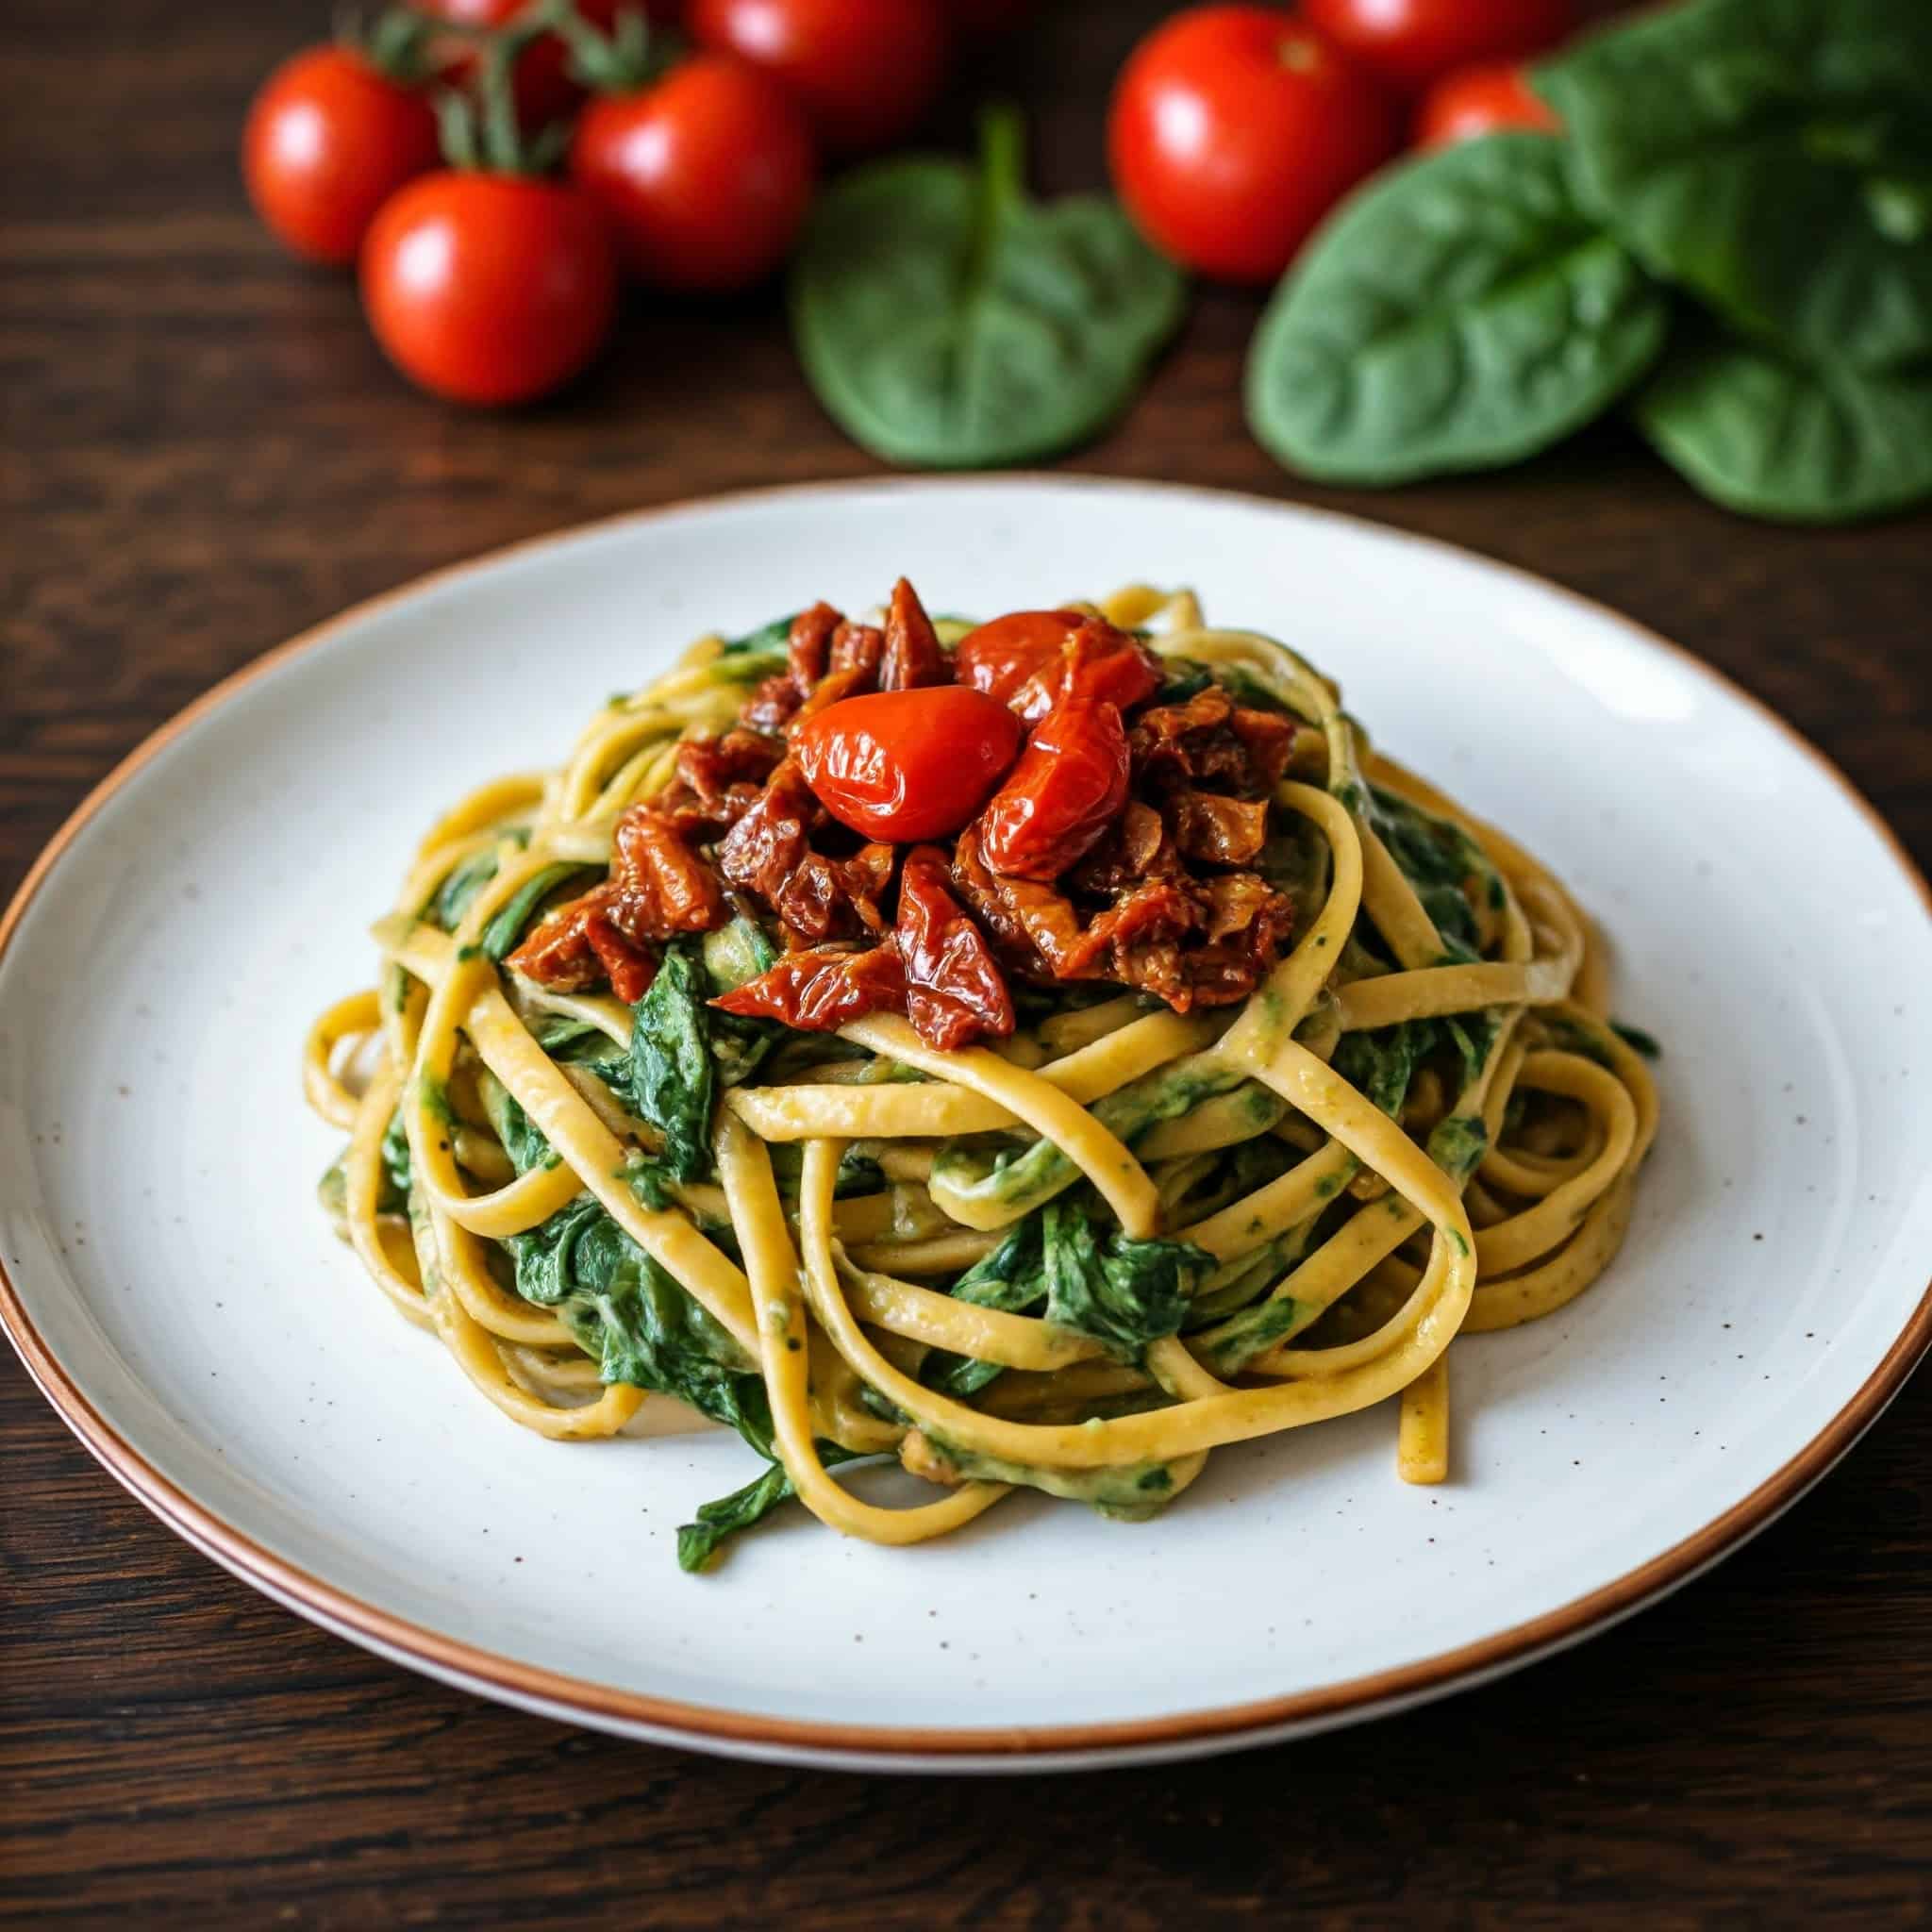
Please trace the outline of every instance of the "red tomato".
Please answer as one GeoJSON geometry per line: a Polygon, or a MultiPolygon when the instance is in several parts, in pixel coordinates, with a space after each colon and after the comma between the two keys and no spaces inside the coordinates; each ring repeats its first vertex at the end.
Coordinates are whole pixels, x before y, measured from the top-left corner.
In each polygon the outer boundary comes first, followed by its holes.
{"type": "MultiPolygon", "coordinates": [[[[582,98],[583,90],[569,71],[569,50],[563,39],[549,33],[533,42],[518,58],[512,75],[512,90],[521,126],[534,130],[569,116],[582,98]]],[[[510,25],[527,7],[527,0],[418,0],[418,12],[465,27],[496,30],[510,25]]],[[[443,76],[452,86],[467,84],[475,70],[475,50],[455,35],[438,38],[436,48],[443,76]]],[[[626,3],[635,9],[640,0],[577,0],[577,13],[600,33],[608,34],[626,3]]],[[[645,0],[641,9],[655,22],[675,25],[678,9],[676,0],[645,0]]]]}
{"type": "Polygon", "coordinates": [[[1436,82],[1420,103],[1413,137],[1418,147],[1435,147],[1510,128],[1559,133],[1561,124],[1552,108],[1529,88],[1521,66],[1487,65],[1460,70],[1436,82]]]}
{"type": "Polygon", "coordinates": [[[1078,861],[1117,818],[1126,803],[1130,772],[1128,742],[1119,709],[1108,702],[1092,700],[1076,688],[1058,701],[1034,729],[1024,753],[980,818],[980,849],[987,864],[997,874],[1049,882],[1078,861]]]}
{"type": "Polygon", "coordinates": [[[1574,24],[1574,0],[1303,0],[1307,16],[1345,50],[1389,82],[1407,91],[1419,91],[1443,73],[1473,63],[1519,61],[1561,41],[1574,24]]]}
{"type": "Polygon", "coordinates": [[[958,680],[996,698],[1032,724],[1051,709],[1072,675],[1088,697],[1109,701],[1124,712],[1157,690],[1163,675],[1158,659],[1135,639],[1114,627],[1066,610],[1015,612],[980,626],[962,639],[954,657],[958,680]]]}
{"type": "Polygon", "coordinates": [[[1269,281],[1279,275],[1309,232],[1345,191],[1394,153],[1399,133],[1395,109],[1379,88],[1320,35],[1279,8],[1213,5],[1175,14],[1141,42],[1123,70],[1115,91],[1108,124],[1109,160],[1116,188],[1140,228],[1170,256],[1208,274],[1241,281],[1269,281]]]}
{"type": "Polygon", "coordinates": [[[690,0],[687,27],[700,45],[733,52],[774,74],[806,108],[823,148],[834,154],[849,155],[885,147],[913,130],[931,105],[942,77],[946,27],[937,0],[690,0]]]}
{"type": "Polygon", "coordinates": [[[290,249],[307,258],[334,264],[352,262],[375,211],[405,181],[438,165],[439,146],[435,115],[421,95],[395,83],[352,49],[331,45],[305,49],[275,70],[256,95],[245,123],[242,160],[246,190],[260,218],[290,249]]]}
{"type": "Polygon", "coordinates": [[[365,311],[378,341],[395,365],[422,386],[454,401],[490,405],[528,401],[557,387],[584,367],[603,341],[615,314],[617,273],[602,215],[581,192],[562,184],[512,175],[441,170],[407,186],[384,206],[370,230],[360,258],[360,284],[365,311]]]}
{"type": "Polygon", "coordinates": [[[756,283],[775,269],[789,253],[809,200],[815,166],[808,123],[783,88],[761,71],[730,57],[698,56],[644,90],[591,99],[578,120],[570,153],[570,174],[608,214],[623,268],[643,280],[674,289],[722,292],[756,283]]]}
{"type": "Polygon", "coordinates": [[[1002,705],[964,687],[949,684],[841,699],[810,718],[791,734],[790,749],[816,797],[839,822],[873,840],[901,842],[941,838],[963,827],[1013,762],[1023,735],[1020,722],[1002,705]]]}

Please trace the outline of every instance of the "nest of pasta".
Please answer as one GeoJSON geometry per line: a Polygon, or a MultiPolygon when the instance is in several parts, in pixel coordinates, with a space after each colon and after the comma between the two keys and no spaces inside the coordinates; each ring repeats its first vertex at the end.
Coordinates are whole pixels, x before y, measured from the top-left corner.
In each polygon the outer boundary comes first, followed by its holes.
{"type": "Polygon", "coordinates": [[[792,1494],[841,1531],[900,1544],[951,1530],[1021,1487],[1147,1517],[1196,1480],[1211,1448],[1396,1400],[1400,1474],[1425,1482],[1447,1473],[1450,1343],[1560,1307],[1603,1271],[1622,1241],[1657,1108],[1640,1039],[1610,1024],[1597,935],[1557,880],[1518,845],[1373,749],[1325,677],[1268,637],[1207,626],[1191,595],[1138,590],[980,625],[929,617],[903,580],[879,613],[855,621],[822,604],[737,639],[703,638],[666,678],[604,707],[560,769],[485,785],[433,826],[377,934],[380,982],[325,1013],[308,1043],[308,1096],[351,1136],[323,1195],[375,1281],[513,1419],[559,1440],[722,1423],[757,1452],[754,1478],[679,1533],[688,1569],[792,1494]],[[866,1500],[841,1465],[890,1458],[941,1491],[910,1507],[866,1500]]]}

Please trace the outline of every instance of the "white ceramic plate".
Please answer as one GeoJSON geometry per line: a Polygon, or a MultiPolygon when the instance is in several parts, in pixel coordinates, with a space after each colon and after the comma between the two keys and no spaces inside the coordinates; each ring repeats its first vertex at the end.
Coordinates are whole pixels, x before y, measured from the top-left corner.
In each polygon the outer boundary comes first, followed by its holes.
{"type": "Polygon", "coordinates": [[[1823,1473],[1883,1407],[1932,1334],[1932,932],[1923,883],[1844,782],[1775,720],[1689,658],[1597,607],[1469,556],[1360,524],[1209,492],[1045,479],[874,484],[762,494],[640,517],[517,549],[352,612],[214,692],[115,774],[65,831],[0,930],[0,1243],[11,1335],[52,1401],[110,1471],[207,1554],[300,1612],[387,1656],[491,1695],[620,1732],[750,1756],[852,1765],[1030,1767],[1185,1756],[1355,1719],[1497,1673],[1628,1612],[1737,1544],[1823,1473]],[[1664,1039],[1664,1123],[1624,1253],[1600,1285],[1554,1319],[1458,1349],[1454,1481],[1432,1491],[1397,1482],[1387,1410],[1226,1451],[1166,1517],[1138,1528],[1026,1497],[944,1542],[901,1553],[845,1541],[790,1510],[699,1580],[675,1568],[674,1527],[748,1469],[735,1438],[552,1445],[483,1405],[435,1341],[398,1321],[324,1225],[312,1191],[338,1141],[299,1102],[296,1050],[312,1011],[371,973],[364,923],[386,906],[411,844],[441,806],[494,773],[555,761],[610,689],[639,683],[703,627],[739,628],[819,596],[862,607],[905,571],[935,608],[992,612],[1139,578],[1198,586],[1213,618],[1277,632],[1335,675],[1378,740],[1552,861],[1615,936],[1620,1009],[1664,1039]]]}

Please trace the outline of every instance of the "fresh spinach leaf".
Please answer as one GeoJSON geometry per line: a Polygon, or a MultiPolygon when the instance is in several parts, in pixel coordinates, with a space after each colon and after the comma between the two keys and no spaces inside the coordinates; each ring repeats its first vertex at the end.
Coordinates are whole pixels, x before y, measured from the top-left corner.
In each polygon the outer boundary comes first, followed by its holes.
{"type": "Polygon", "coordinates": [[[1179,1332],[1193,1285],[1215,1266],[1211,1257],[1191,1245],[1164,1240],[1138,1240],[1113,1228],[1103,1238],[1077,1205],[1057,1200],[1044,1208],[1042,1220],[1048,1320],[1097,1339],[1118,1358],[1139,1363],[1150,1342],[1179,1332]]]}
{"type": "Polygon", "coordinates": [[[1008,108],[986,116],[978,165],[933,158],[882,161],[836,180],[819,200],[790,283],[793,333],[806,372],[823,406],[858,442],[891,462],[946,468],[1008,464],[1052,454],[1097,433],[1128,404],[1152,356],[1180,320],[1185,291],[1180,273],[1152,250],[1110,200],[1084,195],[1041,206],[1024,194],[1018,114],[1008,108]]]}
{"type": "Polygon", "coordinates": [[[1560,114],[1574,147],[1579,193],[1653,271],[1688,288],[1737,322],[1778,335],[1807,353],[1870,369],[1893,369],[1932,355],[1932,9],[1922,0],[1690,0],[1588,40],[1537,71],[1536,85],[1560,114]]]}
{"type": "Polygon", "coordinates": [[[711,1164],[711,1119],[717,1079],[710,1050],[702,966],[692,943],[679,940],[667,945],[652,985],[635,1007],[630,1047],[630,1091],[625,1097],[639,1117],[658,1129],[663,1139],[662,1158],[669,1171],[680,1181],[699,1179],[711,1164]]]}
{"type": "Polygon", "coordinates": [[[1874,374],[1830,358],[1810,360],[1772,346],[1702,328],[1680,335],[1659,371],[1635,399],[1635,419],[1657,450],[1702,493],[1739,512],[1799,524],[1840,523],[1885,514],[1932,496],[1932,360],[1916,369],[1874,374]]]}
{"type": "Polygon", "coordinates": [[[1519,131],[1462,142],[1387,170],[1325,223],[1278,289],[1253,341],[1247,370],[1247,414],[1254,435],[1286,466],[1323,480],[1374,485],[1507,464],[1543,449],[1599,414],[1643,374],[1664,344],[1668,302],[1622,244],[1575,202],[1559,141],[1519,131]]]}

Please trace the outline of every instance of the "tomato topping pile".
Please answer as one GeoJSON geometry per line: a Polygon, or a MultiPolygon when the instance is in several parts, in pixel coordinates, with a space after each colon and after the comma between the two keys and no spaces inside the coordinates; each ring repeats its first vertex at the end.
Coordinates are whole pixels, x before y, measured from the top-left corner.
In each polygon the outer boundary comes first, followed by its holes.
{"type": "Polygon", "coordinates": [[[1272,802],[1293,752],[1299,726],[1283,712],[1242,705],[1191,666],[1184,702],[1158,703],[1171,667],[1141,639],[1082,609],[1018,611],[972,630],[949,653],[908,581],[898,580],[878,623],[855,622],[823,602],[791,619],[780,660],[753,690],[732,729],[679,746],[670,785],[617,820],[609,878],[539,924],[508,963],[548,987],[580,990],[607,979],[622,999],[640,997],[664,941],[749,913],[764,918],[788,949],[774,967],[712,1002],[726,1012],[831,1031],[871,1012],[904,1013],[925,1041],[947,1052],[1014,1031],[1013,974],[1042,984],[1107,978],[1158,994],[1180,1010],[1244,998],[1287,946],[1293,907],[1262,872],[1272,802]]]}

